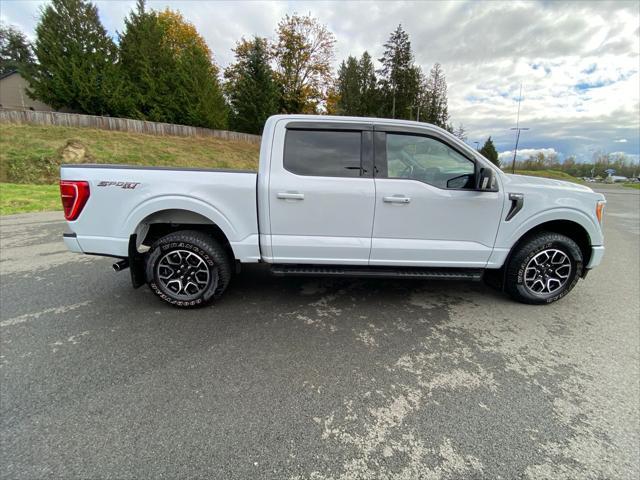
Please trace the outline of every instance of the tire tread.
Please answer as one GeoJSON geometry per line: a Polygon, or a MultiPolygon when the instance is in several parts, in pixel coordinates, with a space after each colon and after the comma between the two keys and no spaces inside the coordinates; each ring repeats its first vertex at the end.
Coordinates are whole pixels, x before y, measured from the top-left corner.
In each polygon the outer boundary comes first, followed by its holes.
{"type": "Polygon", "coordinates": [[[522,303],[531,304],[547,304],[561,299],[573,289],[582,272],[583,266],[582,252],[574,240],[564,235],[553,232],[538,232],[523,241],[511,257],[507,266],[504,289],[512,298],[522,303]],[[536,297],[523,291],[518,282],[518,273],[522,264],[530,253],[536,249],[548,244],[556,244],[564,248],[570,256],[575,265],[570,281],[559,294],[549,299],[545,298],[536,297]]]}
{"type": "MultiPolygon", "coordinates": [[[[229,284],[232,276],[232,272],[231,263],[225,250],[219,242],[210,235],[201,231],[191,230],[182,230],[170,233],[160,238],[153,243],[147,256],[147,281],[150,285],[150,274],[152,270],[148,264],[149,261],[155,261],[153,252],[157,251],[162,244],[172,242],[178,242],[189,243],[198,247],[206,251],[213,261],[218,271],[218,283],[212,296],[208,299],[197,305],[175,305],[181,308],[195,308],[204,306],[221,297],[229,284]]],[[[150,289],[157,295],[159,294],[152,288],[150,289]]]]}

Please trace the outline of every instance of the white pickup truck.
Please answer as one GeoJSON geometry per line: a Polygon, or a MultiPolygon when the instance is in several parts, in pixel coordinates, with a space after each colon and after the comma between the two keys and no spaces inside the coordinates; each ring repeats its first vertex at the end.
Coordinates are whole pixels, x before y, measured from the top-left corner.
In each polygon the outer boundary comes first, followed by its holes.
{"type": "Polygon", "coordinates": [[[63,165],[61,169],[61,195],[68,227],[63,239],[71,251],[119,258],[115,270],[130,267],[134,288],[147,283],[158,298],[182,308],[202,306],[221,296],[242,263],[266,262],[277,275],[346,276],[478,280],[483,278],[523,303],[548,304],[565,296],[586,273],[601,262],[604,251],[601,225],[605,198],[587,187],[561,181],[503,173],[472,148],[440,128],[422,123],[385,119],[292,115],[269,118],[262,137],[258,172],[101,165],[63,165]]]}

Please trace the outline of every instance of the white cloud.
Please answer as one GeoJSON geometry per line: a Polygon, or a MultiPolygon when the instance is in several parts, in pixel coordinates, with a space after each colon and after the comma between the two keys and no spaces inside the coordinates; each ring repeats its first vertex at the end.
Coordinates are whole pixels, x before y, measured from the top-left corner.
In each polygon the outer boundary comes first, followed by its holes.
{"type": "MultiPolygon", "coordinates": [[[[550,147],[548,148],[543,148],[531,149],[533,148],[518,149],[516,157],[517,160],[523,160],[536,155],[539,153],[543,153],[546,158],[552,155],[558,155],[558,152],[554,148],[550,147]]],[[[514,152],[513,150],[507,150],[499,153],[498,158],[502,164],[508,163],[512,161],[514,152]]]]}
{"type": "MultiPolygon", "coordinates": [[[[410,2],[310,1],[287,2],[255,1],[183,1],[151,0],[149,6],[160,10],[168,6],[180,10],[189,21],[193,22],[209,44],[218,63],[224,67],[233,61],[232,49],[238,39],[254,35],[272,37],[278,20],[286,13],[312,13],[336,35],[336,65],[349,54],[358,55],[367,49],[375,59],[382,55],[384,42],[400,22],[409,34],[417,62],[427,72],[435,61],[443,65],[449,87],[449,109],[454,124],[463,123],[468,131],[470,142],[492,136],[499,150],[512,149],[516,138],[510,128],[514,126],[519,85],[523,82],[523,97],[520,122],[531,130],[521,133],[520,146],[526,149],[554,148],[560,155],[576,154],[579,159],[589,159],[595,150],[609,151],[623,147],[630,156],[640,154],[640,40],[639,35],[640,13],[635,2],[410,2]]],[[[38,8],[47,1],[2,0],[1,20],[16,24],[31,36],[37,20],[38,8]]],[[[112,34],[123,29],[123,19],[136,2],[99,0],[97,4],[104,24],[112,34]]]]}

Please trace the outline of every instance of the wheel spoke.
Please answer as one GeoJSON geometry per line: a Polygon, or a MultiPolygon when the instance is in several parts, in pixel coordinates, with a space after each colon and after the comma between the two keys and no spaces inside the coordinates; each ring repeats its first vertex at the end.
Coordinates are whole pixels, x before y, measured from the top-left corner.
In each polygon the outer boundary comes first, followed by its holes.
{"type": "Polygon", "coordinates": [[[541,279],[537,278],[533,283],[531,289],[538,292],[542,292],[544,290],[545,286],[544,282],[541,279]],[[536,285],[539,285],[539,288],[537,289],[536,290],[536,285]]]}
{"type": "Polygon", "coordinates": [[[210,283],[212,274],[207,264],[202,257],[190,251],[184,250],[175,250],[166,254],[158,261],[156,269],[156,276],[161,286],[175,297],[187,300],[197,297],[210,283]]]}
{"type": "Polygon", "coordinates": [[[566,264],[568,265],[563,265],[557,268],[555,272],[557,277],[562,278],[560,279],[565,279],[569,277],[571,271],[571,267],[570,264],[566,264]]]}

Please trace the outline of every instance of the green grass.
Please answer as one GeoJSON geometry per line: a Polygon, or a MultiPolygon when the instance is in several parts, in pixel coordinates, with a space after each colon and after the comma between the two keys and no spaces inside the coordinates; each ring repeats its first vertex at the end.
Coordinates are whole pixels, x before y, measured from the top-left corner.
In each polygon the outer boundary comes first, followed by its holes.
{"type": "Polygon", "coordinates": [[[210,168],[257,169],[260,145],[213,138],[181,137],[167,137],[82,128],[0,124],[0,182],[38,184],[52,184],[58,182],[59,166],[63,162],[61,150],[69,140],[79,141],[87,150],[87,157],[84,163],[108,163],[147,166],[197,167],[210,168]]]}
{"type": "Polygon", "coordinates": [[[63,160],[62,151],[69,141],[80,142],[87,153],[82,163],[106,163],[151,166],[223,168],[257,170],[260,145],[214,138],[184,137],[167,137],[83,128],[0,124],[0,186],[1,190],[0,215],[61,209],[58,186],[60,164],[71,162],[63,160]]]}
{"type": "Polygon", "coordinates": [[[42,185],[20,184],[0,183],[0,215],[7,215],[19,213],[62,210],[59,187],[58,185],[42,185]]]}
{"type": "MultiPolygon", "coordinates": [[[[541,177],[572,182],[581,184],[585,182],[583,180],[572,176],[564,172],[556,170],[544,169],[546,170],[516,170],[515,174],[541,177]]],[[[510,173],[510,171],[506,171],[506,173],[510,173]]]]}
{"type": "Polygon", "coordinates": [[[623,184],[624,187],[636,189],[640,190],[640,183],[627,183],[623,184]]]}

